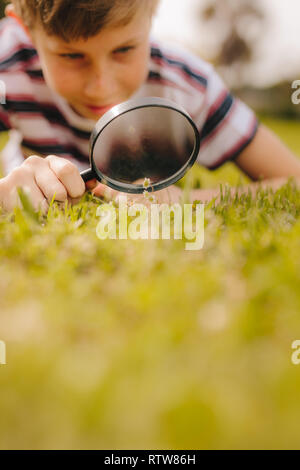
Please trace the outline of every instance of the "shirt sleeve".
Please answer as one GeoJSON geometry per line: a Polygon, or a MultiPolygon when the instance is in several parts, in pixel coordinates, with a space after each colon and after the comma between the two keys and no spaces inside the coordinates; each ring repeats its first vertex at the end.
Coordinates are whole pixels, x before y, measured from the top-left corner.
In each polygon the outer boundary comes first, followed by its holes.
{"type": "Polygon", "coordinates": [[[212,66],[208,66],[207,88],[201,112],[196,120],[200,133],[201,139],[200,150],[197,162],[202,165],[212,170],[219,167],[228,161],[234,160],[246,147],[253,139],[256,134],[259,124],[258,120],[255,114],[247,105],[237,98],[232,95],[212,66]]]}
{"type": "Polygon", "coordinates": [[[3,176],[5,176],[11,172],[15,168],[19,166],[24,162],[24,158],[23,153],[21,148],[22,136],[20,132],[12,128],[8,113],[0,103],[0,133],[4,132],[8,132],[9,139],[5,146],[0,153],[1,161],[1,168],[3,176]]]}
{"type": "MultiPolygon", "coordinates": [[[[5,109],[1,100],[0,101],[0,132],[6,132],[12,128],[10,121],[8,112],[5,109]]],[[[0,98],[2,97],[0,94],[0,98]]]]}

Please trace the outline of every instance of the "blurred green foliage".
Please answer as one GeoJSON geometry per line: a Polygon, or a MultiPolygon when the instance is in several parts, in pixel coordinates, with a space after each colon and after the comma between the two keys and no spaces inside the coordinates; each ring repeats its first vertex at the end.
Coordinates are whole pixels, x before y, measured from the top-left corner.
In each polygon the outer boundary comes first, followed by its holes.
{"type": "MultiPolygon", "coordinates": [[[[233,201],[226,193],[220,205],[207,205],[205,213],[205,244],[203,250],[191,252],[184,251],[184,241],[100,241],[96,236],[96,209],[102,201],[87,193],[78,206],[60,208],[53,204],[47,218],[40,216],[39,224],[29,210],[16,209],[13,215],[0,215],[0,338],[7,344],[7,366],[0,366],[0,449],[30,448],[169,449],[234,448],[299,448],[300,391],[300,368],[291,364],[292,342],[300,337],[300,261],[300,192],[288,184],[275,194],[261,191],[256,199],[246,195],[233,201]]],[[[207,178],[207,173],[192,169],[195,181],[203,187],[223,179],[237,183],[238,173],[230,163],[207,178]]],[[[297,127],[286,138],[299,150],[297,127]]],[[[281,132],[285,133],[289,127],[282,122],[281,132]]]]}
{"type": "Polygon", "coordinates": [[[6,3],[2,0],[0,0],[0,17],[1,19],[4,15],[4,10],[6,3]]]}

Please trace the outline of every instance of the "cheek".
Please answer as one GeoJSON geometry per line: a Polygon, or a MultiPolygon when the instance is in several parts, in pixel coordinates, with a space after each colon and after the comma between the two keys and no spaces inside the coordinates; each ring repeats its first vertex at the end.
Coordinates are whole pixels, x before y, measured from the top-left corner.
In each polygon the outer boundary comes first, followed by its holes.
{"type": "Polygon", "coordinates": [[[148,57],[143,54],[128,68],[127,74],[123,75],[123,79],[129,91],[133,92],[143,84],[146,80],[148,76],[149,71],[148,70],[148,57]]]}
{"type": "Polygon", "coordinates": [[[68,96],[78,89],[78,75],[73,72],[60,64],[59,62],[55,61],[48,61],[44,66],[44,73],[45,79],[49,87],[58,93],[64,96],[68,96]]]}

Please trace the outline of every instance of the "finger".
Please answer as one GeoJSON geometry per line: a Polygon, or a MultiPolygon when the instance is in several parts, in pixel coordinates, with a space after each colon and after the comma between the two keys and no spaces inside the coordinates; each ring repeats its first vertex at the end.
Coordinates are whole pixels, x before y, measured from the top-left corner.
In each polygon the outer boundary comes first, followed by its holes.
{"type": "Polygon", "coordinates": [[[98,197],[103,197],[110,200],[118,194],[118,192],[112,189],[106,185],[102,184],[103,183],[98,183],[98,184],[94,190],[92,191],[93,195],[97,196],[98,197]]]}
{"type": "Polygon", "coordinates": [[[66,189],[68,194],[71,198],[76,198],[80,197],[84,194],[85,190],[85,184],[83,180],[77,167],[71,162],[63,158],[53,155],[49,155],[46,159],[50,167],[57,177],[59,179],[66,189]]]}
{"type": "Polygon", "coordinates": [[[98,183],[95,188],[94,188],[92,192],[95,196],[100,197],[104,196],[106,188],[106,186],[104,184],[100,183],[98,183]]]}
{"type": "Polygon", "coordinates": [[[79,203],[81,199],[81,197],[79,198],[72,198],[68,197],[68,201],[71,205],[75,205],[79,203]]]}
{"type": "Polygon", "coordinates": [[[37,185],[35,181],[34,175],[31,171],[26,172],[24,168],[19,167],[14,170],[10,175],[10,180],[9,182],[10,188],[7,193],[6,204],[7,210],[11,211],[15,207],[23,207],[19,196],[18,189],[22,188],[25,193],[30,200],[31,203],[35,210],[41,209],[43,213],[47,211],[49,207],[44,195],[37,185]]]}
{"type": "Polygon", "coordinates": [[[55,200],[60,201],[65,201],[67,198],[67,192],[64,186],[57,177],[50,167],[47,159],[43,159],[35,156],[30,156],[23,165],[30,165],[30,167],[33,171],[36,183],[48,201],[52,201],[51,200],[55,194],[55,200]]]}

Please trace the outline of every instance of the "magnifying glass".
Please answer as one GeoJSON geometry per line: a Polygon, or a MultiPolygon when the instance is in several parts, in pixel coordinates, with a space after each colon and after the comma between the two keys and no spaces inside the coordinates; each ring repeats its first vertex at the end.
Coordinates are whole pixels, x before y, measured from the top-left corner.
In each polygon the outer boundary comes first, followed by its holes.
{"type": "Polygon", "coordinates": [[[144,192],[145,188],[143,183],[147,177],[150,181],[149,188],[153,191],[161,190],[173,184],[184,176],[196,161],[200,147],[200,134],[195,124],[189,115],[182,107],[167,99],[155,97],[147,97],[130,100],[115,106],[102,116],[96,124],[90,137],[89,148],[90,169],[81,172],[81,176],[85,182],[95,178],[115,190],[127,193],[140,194],[144,192]]]}

